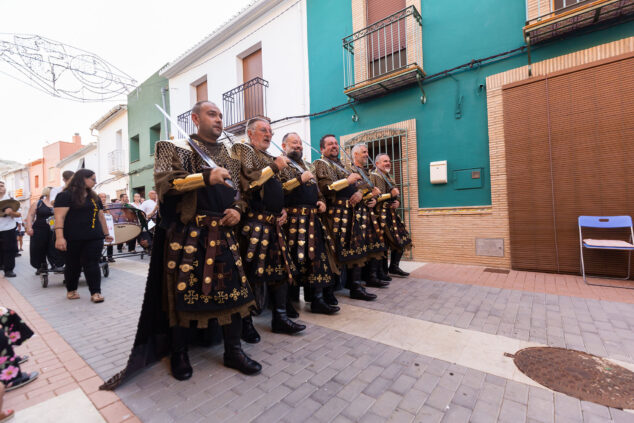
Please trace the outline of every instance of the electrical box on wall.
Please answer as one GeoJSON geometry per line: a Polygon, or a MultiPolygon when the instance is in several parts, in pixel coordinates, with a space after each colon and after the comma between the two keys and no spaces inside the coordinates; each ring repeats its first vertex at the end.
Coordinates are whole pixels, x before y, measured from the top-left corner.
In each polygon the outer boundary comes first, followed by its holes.
{"type": "Polygon", "coordinates": [[[447,161],[440,161],[430,162],[430,182],[433,184],[445,184],[448,182],[447,175],[447,161]]]}

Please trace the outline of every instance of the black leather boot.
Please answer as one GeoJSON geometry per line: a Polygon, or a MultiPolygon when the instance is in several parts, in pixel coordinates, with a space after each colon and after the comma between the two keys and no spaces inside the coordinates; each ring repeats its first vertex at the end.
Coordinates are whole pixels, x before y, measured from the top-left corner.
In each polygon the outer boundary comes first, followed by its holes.
{"type": "Polygon", "coordinates": [[[188,344],[187,335],[188,329],[177,326],[172,328],[171,329],[171,350],[170,363],[172,375],[174,378],[181,381],[190,379],[193,373],[193,370],[190,363],[188,355],[188,344]]]}
{"type": "Polygon", "coordinates": [[[330,305],[325,302],[324,297],[323,289],[320,285],[313,288],[313,300],[311,303],[311,312],[321,314],[331,315],[339,311],[340,309],[339,307],[330,305]]]}
{"type": "Polygon", "coordinates": [[[389,273],[395,276],[404,278],[410,275],[406,272],[399,268],[399,263],[404,252],[396,250],[392,250],[391,257],[391,261],[389,269],[389,273]]]}
{"type": "Polygon", "coordinates": [[[252,375],[261,371],[262,367],[259,363],[253,360],[246,355],[242,349],[240,341],[241,321],[239,314],[233,314],[231,323],[223,327],[224,344],[225,350],[223,358],[224,364],[227,367],[235,369],[246,375],[252,375]]]}
{"type": "Polygon", "coordinates": [[[330,286],[323,288],[323,294],[324,302],[329,305],[333,306],[338,304],[338,300],[334,294],[334,286],[330,285],[330,286]]]}
{"type": "Polygon", "coordinates": [[[250,315],[243,318],[242,321],[241,337],[245,342],[253,344],[260,342],[261,339],[259,334],[255,328],[253,324],[252,316],[250,315]]]}
{"type": "Polygon", "coordinates": [[[393,279],[388,275],[388,271],[387,258],[382,258],[384,259],[379,260],[379,264],[377,270],[377,276],[379,280],[386,281],[390,281],[393,279]]]}
{"type": "Polygon", "coordinates": [[[294,334],[304,330],[307,326],[293,322],[288,317],[286,309],[286,301],[288,285],[285,283],[281,285],[271,289],[272,298],[274,306],[272,320],[272,331],[275,333],[294,334]]]}
{"type": "Polygon", "coordinates": [[[293,307],[292,301],[299,302],[299,286],[291,285],[288,289],[288,294],[286,300],[286,306],[287,316],[290,318],[298,318],[299,314],[297,310],[293,307]]]}
{"type": "Polygon", "coordinates": [[[359,280],[361,273],[361,269],[358,267],[353,267],[351,270],[352,281],[350,281],[350,298],[368,301],[374,301],[377,297],[375,294],[369,293],[365,290],[361,284],[363,282],[359,280]]]}
{"type": "Polygon", "coordinates": [[[390,284],[388,282],[383,281],[378,278],[377,274],[379,262],[375,259],[371,259],[366,266],[367,269],[366,286],[371,287],[383,288],[390,284]]]}

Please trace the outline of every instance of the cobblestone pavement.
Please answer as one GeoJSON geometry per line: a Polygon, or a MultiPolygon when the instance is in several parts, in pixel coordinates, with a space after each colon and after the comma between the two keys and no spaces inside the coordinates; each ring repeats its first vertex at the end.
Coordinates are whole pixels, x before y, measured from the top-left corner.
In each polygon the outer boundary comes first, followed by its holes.
{"type": "MultiPolygon", "coordinates": [[[[527,385],[313,324],[301,335],[292,337],[270,333],[269,313],[255,319],[263,339],[258,345],[245,345],[245,352],[263,364],[262,374],[252,377],[244,376],[222,366],[222,347],[194,348],[190,351],[195,374],[189,382],[179,382],[170,377],[166,360],[150,367],[116,391],[124,402],[143,422],[249,421],[266,422],[377,422],[381,421],[408,422],[634,422],[634,414],[585,402],[545,389],[527,385]]],[[[389,289],[379,291],[379,300],[371,304],[354,301],[354,305],[504,336],[575,348],[626,361],[634,362],[634,347],[630,329],[634,326],[634,305],[423,280],[394,280],[389,289]]],[[[145,283],[142,270],[149,260],[132,259],[142,271],[133,273],[112,267],[111,276],[102,282],[106,303],[95,305],[90,302],[85,282],[80,284],[81,300],[67,301],[60,276],[52,277],[50,288],[42,289],[24,257],[18,261],[18,278],[10,281],[33,306],[102,377],[108,377],[123,367],[134,336],[145,283]]]]}

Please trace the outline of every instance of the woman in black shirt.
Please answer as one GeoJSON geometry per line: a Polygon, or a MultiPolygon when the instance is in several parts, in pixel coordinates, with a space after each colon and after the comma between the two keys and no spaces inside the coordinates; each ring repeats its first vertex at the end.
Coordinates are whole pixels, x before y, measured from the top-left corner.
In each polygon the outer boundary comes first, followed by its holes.
{"type": "Polygon", "coordinates": [[[107,227],[100,199],[92,189],[96,182],[96,177],[93,171],[86,169],[81,169],[76,172],[66,188],[55,199],[55,230],[57,238],[55,247],[62,251],[66,251],[65,279],[68,299],[78,299],[79,295],[77,291],[79,277],[83,267],[92,301],[96,303],[105,301],[100,290],[101,275],[99,265],[104,239],[111,242],[112,238],[107,231],[107,227]]]}
{"type": "Polygon", "coordinates": [[[50,200],[50,186],[43,189],[41,198],[37,202],[35,207],[31,207],[25,221],[26,232],[30,237],[30,264],[37,270],[36,274],[47,271],[48,267],[46,262],[48,257],[51,266],[51,270],[59,272],[63,271],[63,261],[60,252],[55,250],[53,232],[47,220],[48,218],[53,216],[53,206],[50,200]]]}

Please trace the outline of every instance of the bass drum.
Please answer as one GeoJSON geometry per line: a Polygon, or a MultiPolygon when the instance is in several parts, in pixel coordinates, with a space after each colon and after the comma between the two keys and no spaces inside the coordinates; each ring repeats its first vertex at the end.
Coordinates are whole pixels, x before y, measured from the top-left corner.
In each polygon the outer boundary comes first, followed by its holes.
{"type": "Polygon", "coordinates": [[[132,207],[121,204],[109,204],[104,207],[104,212],[109,214],[113,217],[115,243],[117,244],[126,242],[136,238],[140,234],[142,229],[140,221],[138,217],[138,212],[143,213],[139,210],[132,207]]]}

